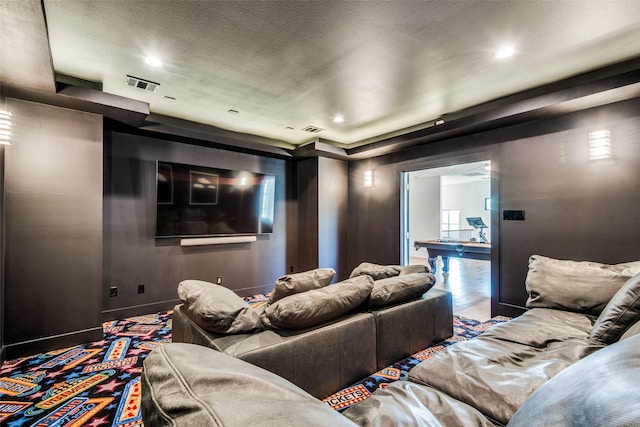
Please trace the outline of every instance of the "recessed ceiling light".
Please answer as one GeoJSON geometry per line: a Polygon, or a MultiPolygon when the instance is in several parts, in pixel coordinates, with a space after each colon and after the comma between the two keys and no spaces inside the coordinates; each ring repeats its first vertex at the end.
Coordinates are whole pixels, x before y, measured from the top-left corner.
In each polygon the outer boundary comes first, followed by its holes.
{"type": "Polygon", "coordinates": [[[514,55],[517,51],[515,47],[511,46],[506,46],[496,51],[495,56],[496,59],[504,59],[514,55]]]}
{"type": "Polygon", "coordinates": [[[339,115],[337,116],[335,116],[333,120],[335,124],[336,123],[344,123],[345,120],[343,116],[339,115]]]}
{"type": "Polygon", "coordinates": [[[162,66],[162,63],[160,59],[156,57],[152,56],[148,56],[145,58],[145,62],[149,65],[153,66],[154,67],[158,67],[162,66]]]}

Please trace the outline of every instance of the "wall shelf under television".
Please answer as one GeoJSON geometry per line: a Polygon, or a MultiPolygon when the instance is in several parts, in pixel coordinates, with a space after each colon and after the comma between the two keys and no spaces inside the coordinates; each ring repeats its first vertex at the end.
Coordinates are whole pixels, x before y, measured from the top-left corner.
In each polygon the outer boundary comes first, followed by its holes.
{"type": "Polygon", "coordinates": [[[185,238],[180,240],[180,245],[183,247],[194,246],[211,245],[222,244],[243,243],[247,243],[254,242],[257,240],[256,236],[225,236],[223,237],[214,237],[192,238],[185,238]]]}

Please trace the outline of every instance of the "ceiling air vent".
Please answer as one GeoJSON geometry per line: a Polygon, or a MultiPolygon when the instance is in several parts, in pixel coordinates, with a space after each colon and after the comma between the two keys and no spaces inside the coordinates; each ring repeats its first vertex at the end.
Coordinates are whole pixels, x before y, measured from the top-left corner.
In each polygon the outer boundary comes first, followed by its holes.
{"type": "Polygon", "coordinates": [[[470,177],[485,176],[486,174],[487,173],[475,172],[471,172],[467,173],[463,173],[462,175],[470,177]]]}
{"type": "Polygon", "coordinates": [[[302,131],[313,133],[319,133],[326,129],[324,129],[316,126],[308,126],[304,128],[303,127],[302,131]]]}
{"type": "Polygon", "coordinates": [[[152,92],[154,92],[160,84],[158,83],[147,80],[129,75],[126,75],[126,84],[129,86],[152,92]]]}

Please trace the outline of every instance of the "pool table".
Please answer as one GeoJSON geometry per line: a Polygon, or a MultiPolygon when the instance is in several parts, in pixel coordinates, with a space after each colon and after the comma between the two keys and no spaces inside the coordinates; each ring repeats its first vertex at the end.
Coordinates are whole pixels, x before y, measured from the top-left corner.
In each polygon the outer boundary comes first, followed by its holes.
{"type": "Polygon", "coordinates": [[[443,261],[443,272],[448,273],[449,269],[449,257],[470,258],[470,259],[491,260],[491,244],[478,242],[464,241],[427,240],[426,240],[421,241],[415,241],[414,245],[417,250],[421,248],[426,248],[428,252],[428,259],[434,273],[435,271],[435,261],[437,256],[441,256],[443,261]]]}

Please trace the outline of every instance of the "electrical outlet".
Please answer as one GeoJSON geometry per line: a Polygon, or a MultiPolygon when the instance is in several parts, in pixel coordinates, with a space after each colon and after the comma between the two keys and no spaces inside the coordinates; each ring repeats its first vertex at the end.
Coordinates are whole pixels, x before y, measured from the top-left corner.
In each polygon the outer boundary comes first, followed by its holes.
{"type": "Polygon", "coordinates": [[[138,294],[143,294],[145,291],[145,286],[144,284],[140,284],[139,286],[138,284],[138,294]]]}
{"type": "Polygon", "coordinates": [[[222,279],[219,275],[216,280],[216,283],[219,285],[223,284],[222,283],[222,279]]]}
{"type": "Polygon", "coordinates": [[[113,286],[111,287],[110,288],[110,297],[117,297],[118,295],[118,290],[117,286],[113,286]]]}

